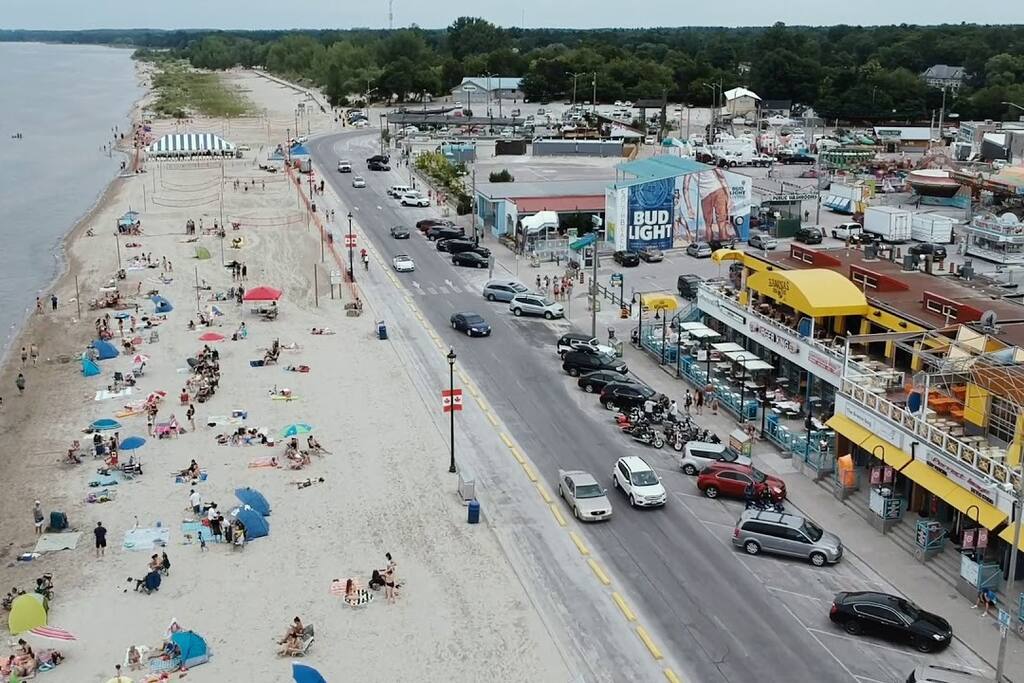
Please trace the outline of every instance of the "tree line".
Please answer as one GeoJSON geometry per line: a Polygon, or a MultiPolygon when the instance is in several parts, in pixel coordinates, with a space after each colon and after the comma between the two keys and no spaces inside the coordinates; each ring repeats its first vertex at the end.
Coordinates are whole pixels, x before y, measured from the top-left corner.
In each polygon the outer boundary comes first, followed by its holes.
{"type": "Polygon", "coordinates": [[[465,76],[494,75],[522,77],[525,96],[535,100],[571,98],[575,86],[578,101],[596,100],[659,99],[708,107],[715,92],[739,86],[751,88],[764,99],[788,100],[812,107],[822,116],[850,121],[923,121],[941,106],[942,92],[925,84],[919,75],[935,63],[966,67],[967,79],[957,95],[946,92],[946,109],[964,118],[1016,119],[1020,112],[1001,103],[1009,101],[1024,105],[1024,26],[983,26],[977,25],[792,27],[781,24],[761,28],[541,29],[502,28],[480,18],[460,17],[445,29],[250,31],[88,31],[66,32],[0,31],[0,40],[40,40],[120,44],[168,51],[199,68],[261,67],[283,76],[322,87],[333,103],[342,104],[369,90],[376,99],[415,100],[425,94],[444,95],[465,76]]]}

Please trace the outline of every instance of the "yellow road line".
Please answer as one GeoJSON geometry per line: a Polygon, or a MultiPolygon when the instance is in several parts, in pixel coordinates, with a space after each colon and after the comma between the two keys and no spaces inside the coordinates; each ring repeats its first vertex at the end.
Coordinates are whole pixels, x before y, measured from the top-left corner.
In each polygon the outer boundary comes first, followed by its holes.
{"type": "Polygon", "coordinates": [[[610,579],[598,563],[594,559],[590,558],[587,562],[599,580],[604,585],[610,585],[611,581],[610,579]]]}
{"type": "Polygon", "coordinates": [[[518,449],[513,446],[510,446],[510,449],[513,456],[520,465],[525,464],[525,460],[518,450],[518,449]]]}
{"type": "Polygon", "coordinates": [[[550,495],[546,490],[543,485],[538,482],[536,486],[543,500],[548,504],[552,504],[552,499],[550,495]]]}
{"type": "Polygon", "coordinates": [[[663,672],[666,679],[671,683],[682,683],[682,681],[675,673],[672,669],[666,668],[663,672]]]}
{"type": "Polygon", "coordinates": [[[513,448],[514,447],[513,443],[507,434],[503,432],[499,434],[499,435],[504,444],[509,448],[513,448]]]}
{"type": "Polygon", "coordinates": [[[641,626],[637,626],[636,629],[637,634],[649,651],[654,659],[659,660],[663,659],[663,655],[662,653],[646,630],[641,626]]]}
{"type": "Polygon", "coordinates": [[[613,600],[622,612],[628,621],[633,622],[637,620],[637,618],[628,605],[623,597],[617,592],[613,591],[611,595],[613,600]]]}
{"type": "Polygon", "coordinates": [[[479,395],[477,391],[473,385],[467,382],[464,382],[466,388],[473,397],[477,398],[479,395]]]}
{"type": "Polygon", "coordinates": [[[488,409],[486,403],[483,402],[479,397],[475,397],[475,399],[474,399],[479,406],[483,411],[487,411],[488,409]]]}
{"type": "Polygon", "coordinates": [[[576,546],[581,555],[585,556],[589,556],[590,552],[580,536],[574,531],[569,532],[570,537],[576,546]]]}
{"type": "Polygon", "coordinates": [[[469,382],[468,378],[461,370],[457,370],[456,373],[460,379],[464,384],[469,382]]]}
{"type": "Polygon", "coordinates": [[[565,527],[566,525],[566,521],[561,512],[559,508],[557,503],[553,503],[549,506],[556,520],[560,526],[565,527]]]}
{"type": "Polygon", "coordinates": [[[522,466],[528,477],[531,482],[537,482],[538,478],[536,474],[530,466],[529,464],[524,462],[522,466]]]}
{"type": "Polygon", "coordinates": [[[493,414],[489,412],[485,412],[485,414],[490,423],[495,427],[498,427],[500,423],[497,419],[493,414]]]}
{"type": "Polygon", "coordinates": [[[413,300],[411,296],[405,295],[404,298],[406,303],[411,306],[413,305],[413,300]]]}

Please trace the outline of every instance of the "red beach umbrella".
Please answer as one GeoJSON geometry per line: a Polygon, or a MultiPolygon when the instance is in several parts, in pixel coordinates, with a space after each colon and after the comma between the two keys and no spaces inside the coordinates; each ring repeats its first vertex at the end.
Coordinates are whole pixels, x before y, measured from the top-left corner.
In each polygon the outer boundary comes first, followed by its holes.
{"type": "Polygon", "coordinates": [[[77,638],[68,631],[59,628],[48,626],[41,626],[29,630],[29,632],[37,636],[53,640],[68,641],[73,641],[77,638]]]}
{"type": "Polygon", "coordinates": [[[224,340],[226,338],[222,335],[217,333],[211,332],[207,332],[200,336],[198,340],[205,342],[219,342],[224,340]]]}
{"type": "Polygon", "coordinates": [[[277,301],[282,295],[282,291],[268,286],[259,286],[247,291],[243,297],[243,301],[277,301]]]}

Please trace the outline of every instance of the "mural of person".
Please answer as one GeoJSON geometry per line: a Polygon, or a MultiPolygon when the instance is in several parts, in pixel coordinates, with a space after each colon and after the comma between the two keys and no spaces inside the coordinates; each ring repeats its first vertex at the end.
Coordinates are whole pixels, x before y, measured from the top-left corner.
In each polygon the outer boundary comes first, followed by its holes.
{"type": "Polygon", "coordinates": [[[696,237],[691,227],[686,208],[687,205],[683,202],[680,190],[677,188],[673,191],[674,241],[676,245],[686,245],[693,241],[696,237]]]}
{"type": "Polygon", "coordinates": [[[706,241],[727,241],[740,236],[730,219],[733,207],[729,184],[722,169],[716,168],[683,176],[683,194],[689,219],[696,221],[695,227],[703,227],[704,232],[702,238],[706,241]],[[698,207],[703,221],[701,226],[697,213],[698,207]]]}

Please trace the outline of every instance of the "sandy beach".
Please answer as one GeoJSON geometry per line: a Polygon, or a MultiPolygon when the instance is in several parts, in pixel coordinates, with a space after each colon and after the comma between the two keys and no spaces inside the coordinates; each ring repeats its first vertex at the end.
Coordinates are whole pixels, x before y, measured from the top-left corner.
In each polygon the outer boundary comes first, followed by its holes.
{"type": "MultiPolygon", "coordinates": [[[[330,680],[397,681],[423,680],[566,681],[568,668],[487,524],[470,525],[445,464],[446,440],[429,417],[437,399],[426,405],[394,348],[375,339],[372,316],[346,317],[342,305],[352,297],[347,287],[328,291],[329,261],[321,265],[321,241],[285,175],[262,172],[256,163],[291,130],[316,132],[334,124],[330,113],[295,114],[304,94],[251,73],[236,71],[225,79],[246,94],[261,114],[241,120],[154,121],[153,136],[173,131],[214,132],[251,149],[240,160],[148,162],[143,173],[118,180],[66,241],[68,270],[54,288],[58,309],[32,315],[0,375],[1,427],[8,455],[1,468],[8,493],[0,503],[0,538],[4,539],[1,586],[29,588],[41,573],[52,572],[55,588],[48,623],[77,635],[78,641],[56,645],[67,658],[55,670],[37,675],[43,681],[106,681],[131,645],[159,646],[172,619],[203,636],[213,653],[209,662],[187,672],[194,681],[290,681],[290,660],[276,656],[276,643],[295,615],[315,627],[316,639],[304,660],[330,680]],[[99,362],[101,375],[84,378],[77,358],[95,336],[95,319],[119,311],[88,309],[117,271],[118,258],[127,269],[127,279],[113,282],[132,316],[156,316],[147,292],[155,289],[175,308],[152,329],[124,330],[123,337],[144,339],[135,352],[149,357],[131,395],[95,401],[98,392],[136,366],[130,353],[99,362]],[[164,439],[149,436],[145,414],[120,417],[120,436],[147,439],[137,451],[145,474],[107,486],[89,487],[102,463],[88,452],[92,437],[81,431],[96,419],[110,418],[156,391],[166,392],[155,421],[177,420],[185,432],[164,439]],[[188,504],[192,488],[226,513],[238,504],[233,491],[243,486],[260,490],[272,506],[268,535],[235,550],[229,544],[188,542],[182,524],[194,518],[188,504]],[[219,353],[220,383],[212,399],[195,405],[194,432],[178,397],[190,373],[187,360],[204,348],[200,336],[211,331],[227,338],[209,346],[219,353]],[[351,607],[329,589],[333,580],[355,577],[365,586],[373,570],[385,568],[387,551],[394,557],[399,591],[394,605],[380,592],[365,606],[351,607]],[[17,561],[35,547],[32,507],[37,499],[45,514],[62,510],[79,537],[76,548],[17,561]],[[250,466],[274,457],[285,463],[281,429],[304,422],[327,451],[301,470],[250,466]],[[267,321],[232,300],[210,300],[239,284],[248,289],[264,285],[282,290],[277,320],[267,321]],[[147,595],[133,590],[126,577],[142,578],[151,553],[166,551],[172,565],[158,592],[147,595]],[[219,445],[216,437],[239,428],[264,428],[276,445],[219,445]],[[169,532],[166,548],[121,547],[127,531],[158,527],[169,532]],[[142,235],[115,237],[115,221],[130,208],[140,212],[142,235]],[[223,218],[228,226],[224,240],[197,229],[196,241],[184,233],[187,219],[208,228],[223,218]],[[196,485],[174,481],[194,458],[206,474],[196,485]],[[92,530],[100,521],[108,531],[105,557],[95,557],[92,530]],[[276,365],[252,367],[277,340],[284,347],[276,365]],[[65,461],[68,444],[79,438],[86,452],[80,465],[65,461]],[[36,343],[38,363],[22,368],[20,348],[36,343]],[[222,264],[222,260],[245,263],[246,278],[238,282],[222,264]],[[113,495],[109,502],[87,503],[87,495],[105,489],[113,495]],[[211,327],[188,325],[215,308],[211,327]],[[27,381],[23,397],[14,385],[20,371],[27,381]],[[246,338],[231,341],[243,321],[246,338]],[[285,389],[292,399],[276,400],[273,393],[285,389]],[[329,328],[334,334],[311,335],[312,328],[329,328]],[[247,417],[229,425],[233,410],[247,417]],[[201,246],[211,258],[196,258],[201,246]]],[[[54,643],[28,635],[36,651],[54,643]]],[[[113,343],[120,348],[122,335],[112,317],[113,343]]]]}

